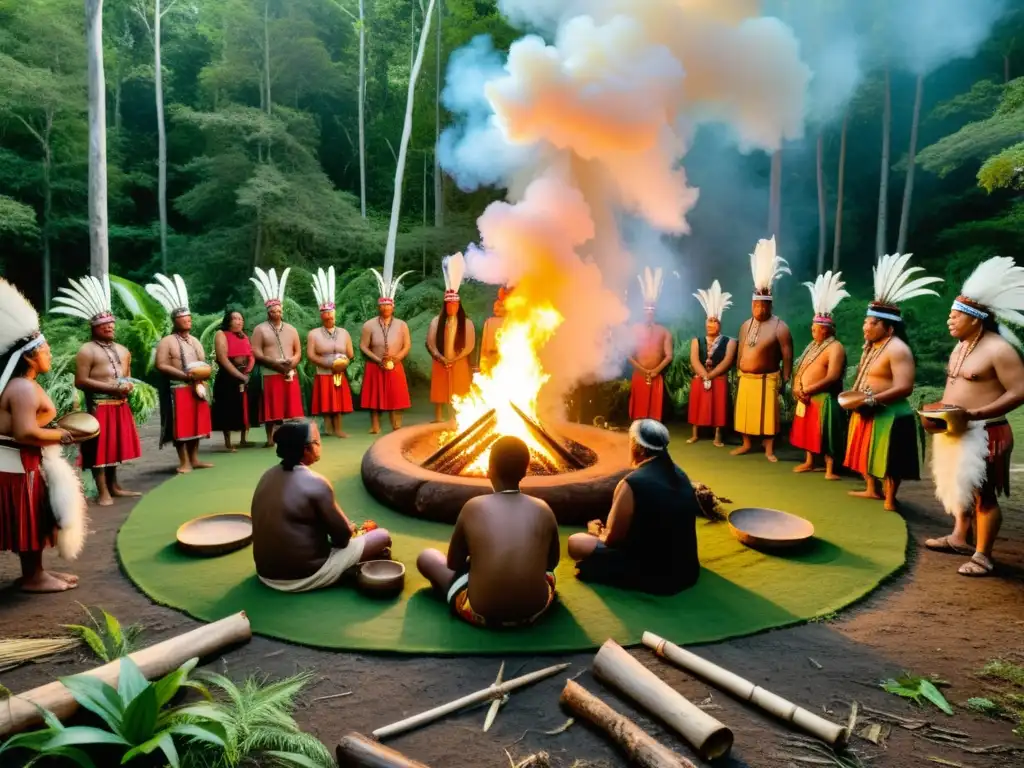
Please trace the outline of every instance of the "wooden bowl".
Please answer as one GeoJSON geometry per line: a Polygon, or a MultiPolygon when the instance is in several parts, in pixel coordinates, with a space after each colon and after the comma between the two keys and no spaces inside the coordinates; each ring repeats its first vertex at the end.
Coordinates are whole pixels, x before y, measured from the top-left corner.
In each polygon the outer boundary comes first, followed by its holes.
{"type": "Polygon", "coordinates": [[[856,391],[844,391],[837,396],[838,403],[841,408],[848,409],[850,408],[852,404],[864,399],[865,398],[864,393],[856,391]]]}
{"type": "Polygon", "coordinates": [[[92,415],[84,411],[75,411],[65,415],[57,423],[57,427],[71,433],[75,443],[88,441],[98,436],[101,430],[99,421],[92,415]]]}
{"type": "Polygon", "coordinates": [[[923,428],[931,434],[947,434],[954,436],[963,434],[968,429],[968,421],[966,413],[963,409],[957,406],[939,403],[925,405],[918,412],[923,428]]]}
{"type": "Polygon", "coordinates": [[[750,548],[770,550],[794,548],[804,544],[814,536],[814,526],[808,521],[798,516],[778,510],[763,508],[741,508],[730,513],[728,520],[731,532],[742,543],[750,548]]]}
{"type": "Polygon", "coordinates": [[[401,562],[389,560],[376,560],[362,563],[359,570],[357,585],[362,592],[370,596],[383,598],[394,597],[401,593],[404,587],[406,568],[401,562]]]}
{"type": "Polygon", "coordinates": [[[193,378],[198,381],[204,381],[209,379],[212,374],[212,368],[208,363],[200,361],[191,363],[186,366],[186,372],[191,373],[193,378]]]}
{"type": "Polygon", "coordinates": [[[226,554],[244,548],[252,541],[252,520],[250,515],[242,513],[222,513],[195,518],[179,527],[176,536],[178,546],[186,553],[203,556],[214,556],[226,554]]]}

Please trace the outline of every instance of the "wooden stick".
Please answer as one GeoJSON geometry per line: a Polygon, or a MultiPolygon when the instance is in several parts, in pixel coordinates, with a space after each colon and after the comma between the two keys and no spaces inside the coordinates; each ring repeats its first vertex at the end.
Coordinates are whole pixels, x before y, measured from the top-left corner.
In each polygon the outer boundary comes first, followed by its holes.
{"type": "Polygon", "coordinates": [[[643,644],[652,649],[659,656],[688,672],[701,678],[743,701],[750,702],[762,710],[808,733],[833,747],[844,747],[849,738],[849,731],[846,727],[833,723],[766,690],[737,675],[650,632],[645,632],[642,639],[643,644]]]}
{"type": "Polygon", "coordinates": [[[587,720],[610,736],[626,753],[633,763],[644,768],[697,768],[692,762],[674,752],[657,741],[630,719],[619,713],[578,684],[570,680],[566,684],[561,696],[561,702],[575,714],[587,720]]]}
{"type": "MultiPolygon", "coordinates": [[[[147,680],[157,679],[169,673],[191,658],[208,656],[228,646],[252,639],[250,624],[245,612],[241,612],[128,655],[138,666],[147,680]]],[[[8,699],[6,706],[0,705],[0,736],[17,733],[42,723],[43,719],[36,707],[41,707],[53,713],[63,721],[77,710],[79,705],[61,682],[56,681],[8,699]]],[[[121,660],[120,659],[80,674],[94,677],[114,687],[118,684],[121,660]]]]}
{"type": "Polygon", "coordinates": [[[430,768],[422,763],[413,760],[390,748],[377,743],[356,732],[352,732],[345,736],[336,748],[336,754],[339,768],[430,768]]]}
{"type": "Polygon", "coordinates": [[[569,667],[571,663],[563,663],[530,673],[497,685],[493,684],[486,688],[456,700],[373,731],[374,738],[380,740],[403,733],[439,719],[460,709],[492,699],[499,698],[515,689],[525,686],[558,673],[569,667]]]}
{"type": "Polygon", "coordinates": [[[599,651],[593,662],[593,672],[600,679],[629,697],[663,721],[686,739],[704,758],[713,759],[724,756],[730,751],[733,741],[733,734],[727,727],[693,704],[650,671],[612,640],[608,640],[599,651]]]}

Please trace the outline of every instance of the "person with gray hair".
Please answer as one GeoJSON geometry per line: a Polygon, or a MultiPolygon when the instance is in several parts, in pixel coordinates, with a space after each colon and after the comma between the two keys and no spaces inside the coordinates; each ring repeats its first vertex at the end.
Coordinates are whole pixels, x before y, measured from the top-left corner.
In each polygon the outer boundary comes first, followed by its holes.
{"type": "Polygon", "coordinates": [[[568,546],[569,556],[576,561],[580,580],[661,595],[675,594],[692,586],[698,579],[700,568],[695,527],[700,508],[689,477],[672,461],[668,451],[670,436],[666,427],[654,419],[640,419],[631,424],[629,447],[633,471],[620,482],[615,491],[607,523],[597,520],[589,522],[587,533],[572,534],[568,546]]]}

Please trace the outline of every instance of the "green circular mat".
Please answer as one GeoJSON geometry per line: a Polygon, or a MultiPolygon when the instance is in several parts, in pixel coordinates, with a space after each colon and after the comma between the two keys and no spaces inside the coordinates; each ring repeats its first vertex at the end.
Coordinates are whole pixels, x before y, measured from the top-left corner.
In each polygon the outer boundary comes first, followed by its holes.
{"type": "MultiPolygon", "coordinates": [[[[192,558],[177,551],[174,534],[181,524],[200,515],[234,511],[248,512],[252,492],[262,472],[277,461],[271,450],[249,449],[232,455],[213,454],[216,468],[171,479],[145,495],[118,534],[118,553],[128,577],[153,600],[209,622],[244,609],[258,634],[322,648],[408,653],[459,654],[574,651],[594,649],[610,637],[624,645],[638,644],[645,629],[684,644],[716,641],[800,622],[836,611],[863,596],[903,565],[908,534],[901,516],[883,511],[881,504],[848,497],[853,481],[826,482],[820,473],[794,475],[790,463],[769,464],[761,454],[735,458],[705,442],[688,446],[681,431],[674,431],[671,449],[674,459],[691,477],[733,501],[732,507],[761,506],[782,509],[810,519],[816,527],[817,546],[805,554],[782,557],[758,553],[736,542],[725,523],[698,522],[702,574],[695,588],[673,597],[656,597],[577,582],[571,561],[563,560],[557,570],[560,600],[537,626],[523,630],[496,632],[474,628],[452,618],[443,603],[433,598],[415,567],[416,556],[425,546],[445,549],[451,529],[446,525],[416,520],[382,507],[363,488],[359,472],[361,458],[370,442],[365,415],[346,419],[349,440],[324,439],[323,459],[315,468],[333,481],[341,508],[354,520],[372,519],[393,533],[395,558],[407,564],[406,588],[400,598],[385,603],[364,597],[348,586],[299,595],[280,594],[264,586],[256,579],[250,547],[218,558],[192,558]]],[[[563,542],[573,530],[563,530],[563,542]]]]}

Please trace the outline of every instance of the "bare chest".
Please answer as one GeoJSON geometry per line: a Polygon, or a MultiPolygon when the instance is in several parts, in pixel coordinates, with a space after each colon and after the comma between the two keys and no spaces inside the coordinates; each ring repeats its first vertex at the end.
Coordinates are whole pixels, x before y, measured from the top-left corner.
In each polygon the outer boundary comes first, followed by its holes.
{"type": "Polygon", "coordinates": [[[343,353],[347,350],[348,333],[342,329],[336,328],[329,332],[326,328],[321,328],[314,331],[312,338],[315,351],[320,355],[326,355],[339,353],[343,353]]]}
{"type": "Polygon", "coordinates": [[[393,320],[390,324],[385,324],[377,322],[370,323],[370,340],[371,348],[376,352],[382,352],[396,349],[401,346],[403,331],[401,324],[393,320]]]}

